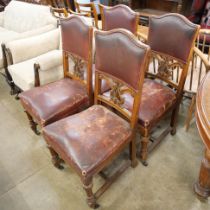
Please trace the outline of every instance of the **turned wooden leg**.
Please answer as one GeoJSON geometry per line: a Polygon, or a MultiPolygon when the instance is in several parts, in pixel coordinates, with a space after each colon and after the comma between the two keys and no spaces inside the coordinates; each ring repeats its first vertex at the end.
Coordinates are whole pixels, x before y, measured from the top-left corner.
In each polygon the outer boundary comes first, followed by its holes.
{"type": "Polygon", "coordinates": [[[148,149],[149,137],[150,136],[146,135],[142,137],[141,142],[141,148],[140,155],[141,161],[144,166],[148,166],[147,159],[148,153],[148,149]]]}
{"type": "Polygon", "coordinates": [[[92,208],[95,209],[99,207],[100,206],[96,203],[96,199],[93,193],[92,188],[93,186],[92,181],[92,177],[90,178],[86,178],[82,180],[83,183],[83,187],[86,193],[87,197],[87,203],[91,209],[92,208]]]}
{"type": "Polygon", "coordinates": [[[61,159],[60,159],[59,155],[56,153],[54,149],[51,148],[53,147],[48,146],[48,148],[51,154],[52,158],[52,162],[55,167],[61,170],[65,168],[60,164],[64,161],[61,159]]]}
{"type": "Polygon", "coordinates": [[[199,180],[195,183],[194,187],[194,191],[200,196],[204,198],[206,198],[210,196],[210,151],[208,150],[206,150],[205,153],[205,155],[201,163],[200,173],[199,176],[199,180]]]}
{"type": "Polygon", "coordinates": [[[195,95],[194,97],[193,95],[190,106],[188,110],[187,117],[185,123],[185,127],[186,131],[188,131],[192,117],[193,111],[195,107],[196,99],[195,95]]]}
{"type": "Polygon", "coordinates": [[[131,165],[133,168],[137,166],[138,163],[136,157],[136,145],[135,136],[130,143],[129,148],[130,146],[129,150],[130,148],[130,155],[131,165]]]}
{"type": "Polygon", "coordinates": [[[31,129],[33,130],[36,135],[40,135],[40,133],[37,129],[37,122],[36,124],[30,114],[26,111],[25,112],[27,115],[30,125],[31,129]]]}

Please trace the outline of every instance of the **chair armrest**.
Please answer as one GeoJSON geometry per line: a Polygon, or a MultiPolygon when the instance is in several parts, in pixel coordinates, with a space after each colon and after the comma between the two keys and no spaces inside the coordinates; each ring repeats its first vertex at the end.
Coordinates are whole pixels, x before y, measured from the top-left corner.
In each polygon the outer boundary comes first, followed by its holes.
{"type": "Polygon", "coordinates": [[[56,29],[49,32],[39,35],[36,36],[18,40],[12,41],[6,44],[6,48],[11,52],[13,64],[21,62],[38,56],[52,50],[58,49],[59,45],[60,38],[60,34],[59,29],[56,29]]]}
{"type": "Polygon", "coordinates": [[[0,25],[2,28],[4,21],[4,12],[0,12],[0,25]]]}

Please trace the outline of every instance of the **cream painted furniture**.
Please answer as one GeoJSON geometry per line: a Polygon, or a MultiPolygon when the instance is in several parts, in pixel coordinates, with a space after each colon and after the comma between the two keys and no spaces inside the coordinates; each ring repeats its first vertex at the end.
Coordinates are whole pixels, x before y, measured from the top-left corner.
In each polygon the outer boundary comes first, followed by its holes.
{"type": "Polygon", "coordinates": [[[13,80],[13,92],[18,93],[22,91],[28,90],[35,86],[46,84],[57,80],[63,78],[63,72],[61,44],[60,35],[60,29],[58,28],[43,34],[23,39],[13,41],[7,44],[7,48],[11,54],[12,65],[8,65],[8,70],[13,80]],[[39,81],[36,79],[38,74],[39,81]]]}

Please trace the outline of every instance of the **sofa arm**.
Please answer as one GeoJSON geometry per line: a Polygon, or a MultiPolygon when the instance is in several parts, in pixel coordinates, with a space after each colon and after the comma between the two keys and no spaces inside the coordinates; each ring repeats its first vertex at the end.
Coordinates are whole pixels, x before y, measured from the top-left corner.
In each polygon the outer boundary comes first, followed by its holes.
{"type": "Polygon", "coordinates": [[[49,51],[54,50],[59,48],[60,34],[59,29],[56,29],[49,32],[39,35],[36,36],[18,40],[12,41],[6,44],[6,48],[11,52],[12,60],[13,64],[17,63],[36,57],[49,51]]]}
{"type": "Polygon", "coordinates": [[[55,50],[51,51],[36,58],[38,59],[35,60],[34,69],[34,74],[35,78],[34,79],[35,83],[35,87],[40,86],[40,78],[41,72],[48,71],[49,71],[49,75],[51,69],[55,69],[57,67],[62,66],[63,62],[62,57],[62,50],[55,50]]]}
{"type": "Polygon", "coordinates": [[[38,57],[35,61],[35,63],[39,65],[41,71],[44,71],[49,70],[57,66],[63,65],[62,64],[62,50],[53,50],[43,55],[38,57]]]}
{"type": "Polygon", "coordinates": [[[4,12],[0,12],[0,27],[3,27],[4,19],[4,12]]]}

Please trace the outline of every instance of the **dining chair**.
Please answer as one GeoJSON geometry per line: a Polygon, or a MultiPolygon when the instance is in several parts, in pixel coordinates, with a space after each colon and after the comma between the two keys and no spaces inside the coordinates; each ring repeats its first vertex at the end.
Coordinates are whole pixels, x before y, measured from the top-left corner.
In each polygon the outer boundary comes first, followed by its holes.
{"type": "MultiPolygon", "coordinates": [[[[147,160],[148,153],[152,151],[169,132],[174,136],[176,132],[177,118],[180,103],[182,98],[184,86],[190,61],[193,53],[194,43],[199,30],[199,26],[192,23],[183,16],[178,14],[170,13],[162,16],[156,16],[150,17],[149,25],[148,44],[151,48],[151,55],[150,64],[145,76],[146,78],[143,86],[141,106],[139,114],[139,129],[141,136],[140,156],[142,163],[146,166],[148,165],[147,160]],[[171,116],[169,126],[156,138],[151,135],[163,119],[170,114],[171,116]],[[177,78],[176,75],[180,75],[177,78]]],[[[129,102],[129,98],[126,98],[125,108],[129,109],[130,105],[129,102]]]]}
{"type": "Polygon", "coordinates": [[[190,67],[187,76],[184,88],[184,95],[185,97],[190,99],[190,104],[188,109],[186,118],[185,123],[185,128],[187,132],[189,128],[195,108],[196,100],[196,94],[199,86],[202,80],[206,74],[210,69],[210,29],[200,29],[199,34],[196,40],[196,43],[194,49],[190,67]]]}
{"type": "Polygon", "coordinates": [[[87,203],[92,208],[96,208],[99,206],[96,201],[119,175],[129,166],[135,167],[137,165],[135,136],[140,102],[145,70],[147,66],[148,62],[149,47],[140,42],[128,31],[121,29],[106,32],[97,30],[95,34],[96,50],[95,83],[94,100],[96,104],[77,114],[68,117],[53,123],[43,128],[43,135],[46,141],[51,154],[54,166],[60,169],[62,168],[62,160],[72,168],[79,176],[87,195],[87,203]],[[125,162],[115,173],[109,176],[103,169],[109,165],[117,155],[123,151],[128,144],[130,149],[130,160],[125,162]],[[131,112],[124,109],[122,105],[124,100],[120,95],[126,92],[131,95],[133,99],[133,108],[131,112]],[[93,185],[92,181],[95,174],[100,174],[105,180],[105,184],[94,193],[92,189],[93,185]],[[103,79],[111,85],[111,90],[109,95],[105,95],[101,88],[103,79]]]}
{"type": "Polygon", "coordinates": [[[138,27],[139,17],[138,13],[135,12],[127,6],[122,4],[117,5],[112,7],[105,6],[101,4],[99,4],[100,11],[101,15],[102,25],[102,30],[106,31],[111,30],[117,28],[122,28],[126,29],[130,31],[135,35],[137,35],[138,31],[138,27]]]}
{"type": "Polygon", "coordinates": [[[29,119],[32,130],[37,134],[40,134],[37,130],[37,124],[41,125],[41,128],[53,122],[77,112],[91,103],[92,93],[92,46],[93,28],[87,25],[87,24],[82,17],[72,15],[71,17],[65,19],[61,19],[62,48],[63,52],[63,62],[64,78],[60,80],[38,87],[33,88],[27,91],[23,92],[19,95],[22,105],[29,119]]]}
{"type": "Polygon", "coordinates": [[[93,25],[93,26],[97,28],[98,30],[98,16],[96,8],[94,3],[93,2],[85,3],[80,3],[77,1],[75,1],[75,6],[77,10],[78,13],[94,18],[92,19],[93,25]]]}

